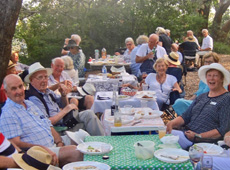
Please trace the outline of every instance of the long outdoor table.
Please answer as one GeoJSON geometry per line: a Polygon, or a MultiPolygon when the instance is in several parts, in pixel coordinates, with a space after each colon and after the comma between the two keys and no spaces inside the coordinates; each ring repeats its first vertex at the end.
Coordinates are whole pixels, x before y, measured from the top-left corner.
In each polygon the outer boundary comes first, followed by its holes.
{"type": "Polygon", "coordinates": [[[118,68],[124,66],[126,70],[129,70],[130,68],[130,64],[132,63],[123,63],[125,62],[119,63],[113,63],[102,61],[98,62],[88,62],[89,66],[90,64],[90,69],[93,70],[101,70],[104,64],[106,66],[107,70],[111,70],[109,69],[113,66],[118,68]]]}
{"type": "MultiPolygon", "coordinates": [[[[102,119],[102,123],[105,131],[105,135],[106,135],[110,136],[112,132],[113,133],[128,132],[136,132],[147,131],[151,131],[160,130],[158,129],[164,126],[164,123],[161,117],[157,117],[150,119],[143,119],[145,118],[139,119],[141,122],[135,125],[133,125],[133,123],[138,121],[139,120],[134,120],[131,122],[127,124],[125,124],[120,127],[116,127],[112,124],[110,122],[106,121],[106,117],[107,119],[111,114],[111,109],[106,109],[101,119],[102,119]]],[[[143,110],[143,108],[135,108],[136,111],[143,110]]]]}
{"type": "MultiPolygon", "coordinates": [[[[96,113],[98,112],[105,113],[103,112],[107,109],[110,109],[112,104],[112,98],[113,92],[109,91],[111,92],[97,92],[95,96],[94,103],[91,109],[92,110],[96,113]],[[98,94],[100,96],[106,96],[111,98],[107,100],[98,100],[97,98],[98,94]]],[[[119,106],[122,107],[125,105],[132,105],[134,107],[141,107],[141,103],[140,99],[135,98],[135,96],[133,96],[126,100],[119,100],[119,106]]],[[[153,100],[151,100],[147,102],[147,106],[154,110],[159,110],[159,108],[157,102],[153,100]]]]}
{"type": "MultiPolygon", "coordinates": [[[[94,161],[101,162],[107,164],[112,167],[110,168],[113,170],[117,169],[121,170],[125,169],[126,170],[135,170],[139,169],[144,170],[190,170],[194,169],[190,161],[187,161],[183,163],[173,164],[175,163],[169,163],[163,162],[154,157],[152,159],[144,160],[137,159],[135,156],[134,143],[138,142],[136,141],[150,140],[155,142],[155,150],[159,149],[158,145],[163,143],[159,140],[159,135],[127,135],[125,136],[92,136],[86,137],[85,141],[87,142],[91,142],[95,141],[108,143],[112,145],[114,149],[109,153],[105,155],[109,155],[109,159],[105,160],[102,159],[102,155],[97,155],[93,156],[89,155],[84,155],[84,161],[94,161]]],[[[178,148],[180,148],[178,144],[178,148]]]]}

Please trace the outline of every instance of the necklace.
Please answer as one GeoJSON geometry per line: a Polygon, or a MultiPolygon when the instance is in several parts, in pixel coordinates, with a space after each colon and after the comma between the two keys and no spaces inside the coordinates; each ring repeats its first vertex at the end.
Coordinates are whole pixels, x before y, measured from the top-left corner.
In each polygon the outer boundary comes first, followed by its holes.
{"type": "Polygon", "coordinates": [[[166,76],[167,75],[160,76],[158,73],[156,77],[157,79],[157,81],[161,84],[163,84],[165,82],[166,76]]]}

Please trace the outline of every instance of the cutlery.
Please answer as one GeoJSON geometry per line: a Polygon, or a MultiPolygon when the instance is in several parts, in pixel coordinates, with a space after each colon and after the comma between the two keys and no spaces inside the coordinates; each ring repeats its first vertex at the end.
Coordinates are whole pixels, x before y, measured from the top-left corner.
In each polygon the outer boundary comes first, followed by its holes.
{"type": "Polygon", "coordinates": [[[182,158],[189,159],[189,157],[187,156],[181,156],[167,155],[160,155],[161,157],[170,158],[168,159],[179,160],[177,159],[182,158]]]}
{"type": "Polygon", "coordinates": [[[137,121],[131,124],[131,126],[133,126],[139,123],[141,123],[141,120],[137,121]]]}

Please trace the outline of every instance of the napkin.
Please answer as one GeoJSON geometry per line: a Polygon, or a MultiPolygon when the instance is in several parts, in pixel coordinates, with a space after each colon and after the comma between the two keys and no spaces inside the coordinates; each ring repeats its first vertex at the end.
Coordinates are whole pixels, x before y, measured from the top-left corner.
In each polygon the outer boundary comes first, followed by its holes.
{"type": "Polygon", "coordinates": [[[125,67],[123,66],[119,68],[117,68],[113,66],[112,66],[110,70],[112,71],[110,72],[122,73],[126,73],[125,67]]]}

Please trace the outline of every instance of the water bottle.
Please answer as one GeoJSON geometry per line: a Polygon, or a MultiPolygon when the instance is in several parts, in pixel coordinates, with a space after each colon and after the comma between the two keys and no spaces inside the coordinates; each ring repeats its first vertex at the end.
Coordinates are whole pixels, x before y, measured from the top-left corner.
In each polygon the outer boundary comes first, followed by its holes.
{"type": "Polygon", "coordinates": [[[103,79],[106,80],[107,78],[107,69],[105,65],[103,65],[102,70],[103,79]]]}
{"type": "Polygon", "coordinates": [[[102,50],[102,55],[101,53],[103,61],[105,58],[106,60],[107,54],[106,53],[106,49],[104,47],[102,50]]]}
{"type": "Polygon", "coordinates": [[[95,60],[98,61],[99,57],[99,50],[97,49],[95,49],[95,60]]]}

